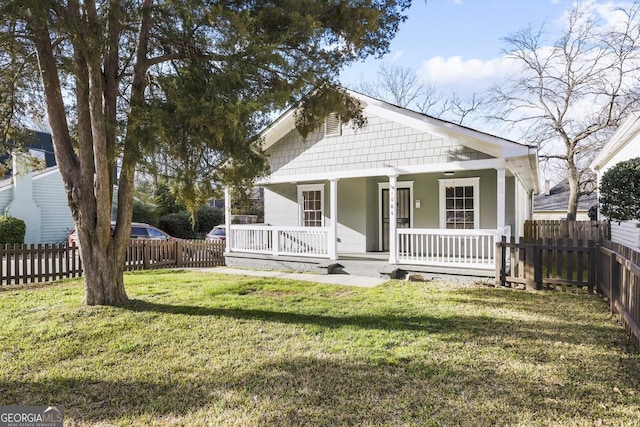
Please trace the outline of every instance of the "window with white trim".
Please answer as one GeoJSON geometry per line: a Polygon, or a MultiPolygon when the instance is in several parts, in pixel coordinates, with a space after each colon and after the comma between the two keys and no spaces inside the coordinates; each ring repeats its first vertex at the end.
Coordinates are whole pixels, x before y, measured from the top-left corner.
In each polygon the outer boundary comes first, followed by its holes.
{"type": "Polygon", "coordinates": [[[336,113],[330,113],[325,119],[325,136],[341,136],[341,125],[342,125],[340,116],[336,113]]]}
{"type": "Polygon", "coordinates": [[[440,190],[439,204],[440,208],[440,228],[447,229],[475,229],[479,228],[479,178],[460,178],[458,179],[443,179],[439,180],[440,190]]]}
{"type": "Polygon", "coordinates": [[[324,224],[324,184],[312,184],[310,185],[298,185],[298,201],[300,212],[300,225],[307,227],[322,227],[324,224]]]}

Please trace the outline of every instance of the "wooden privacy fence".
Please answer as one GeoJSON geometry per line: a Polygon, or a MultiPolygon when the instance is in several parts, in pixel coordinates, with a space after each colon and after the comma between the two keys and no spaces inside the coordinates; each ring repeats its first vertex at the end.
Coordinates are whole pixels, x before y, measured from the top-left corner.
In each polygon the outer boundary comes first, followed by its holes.
{"type": "Polygon", "coordinates": [[[621,320],[635,345],[640,349],[640,253],[620,244],[606,241],[598,248],[598,277],[599,289],[609,300],[611,312],[619,315],[621,320]]]}
{"type": "Polygon", "coordinates": [[[0,245],[0,274],[1,280],[0,284],[4,285],[22,283],[30,283],[43,282],[81,276],[82,270],[78,247],[69,247],[65,244],[57,244],[17,245],[0,245]]]}
{"type": "MultiPolygon", "coordinates": [[[[65,244],[41,245],[0,245],[0,285],[6,285],[24,283],[44,282],[82,276],[83,272],[78,247],[65,244]]],[[[212,267],[224,265],[224,253],[225,245],[223,241],[216,241],[212,242],[179,240],[171,241],[132,240],[128,249],[125,261],[125,271],[135,270],[182,267],[212,267]]]]}
{"type": "Polygon", "coordinates": [[[584,292],[593,293],[596,286],[596,250],[594,241],[584,242],[580,240],[576,242],[570,239],[545,239],[527,240],[521,237],[517,242],[513,237],[509,242],[504,236],[501,241],[496,244],[496,265],[495,278],[497,286],[523,287],[527,289],[545,289],[569,292],[584,292]]]}
{"type": "Polygon", "coordinates": [[[598,242],[610,239],[610,223],[607,221],[578,221],[556,220],[526,220],[524,226],[524,237],[526,240],[551,239],[570,239],[576,242],[580,240],[587,242],[591,240],[598,242]]]}

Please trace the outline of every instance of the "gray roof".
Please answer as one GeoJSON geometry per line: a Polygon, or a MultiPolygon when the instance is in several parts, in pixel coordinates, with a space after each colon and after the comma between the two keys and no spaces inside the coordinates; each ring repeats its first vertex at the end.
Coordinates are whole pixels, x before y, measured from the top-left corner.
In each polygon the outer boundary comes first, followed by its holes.
{"type": "MultiPolygon", "coordinates": [[[[564,181],[551,188],[548,195],[542,194],[536,195],[534,199],[533,206],[533,211],[566,211],[567,209],[569,197],[569,191],[568,182],[564,181]]],[[[588,195],[581,195],[578,201],[578,211],[588,211],[592,206],[597,205],[597,196],[595,192],[588,195]]]]}

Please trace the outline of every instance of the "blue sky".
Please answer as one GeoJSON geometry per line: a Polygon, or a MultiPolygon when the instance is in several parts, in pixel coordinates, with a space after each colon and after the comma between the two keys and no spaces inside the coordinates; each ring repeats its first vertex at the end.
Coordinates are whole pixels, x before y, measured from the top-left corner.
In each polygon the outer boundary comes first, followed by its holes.
{"type": "MultiPolygon", "coordinates": [[[[381,61],[413,68],[421,78],[433,84],[444,92],[454,91],[462,95],[487,88],[508,70],[502,60],[507,45],[502,39],[510,34],[527,27],[530,23],[536,28],[543,24],[552,42],[563,29],[563,15],[566,9],[571,8],[575,1],[568,0],[415,0],[408,12],[408,18],[401,26],[391,44],[390,51],[381,61]]],[[[342,72],[341,80],[345,86],[362,78],[369,79],[375,77],[380,61],[370,59],[363,64],[359,63],[342,72]]],[[[608,9],[621,2],[607,1],[589,1],[601,9],[608,9]]]]}

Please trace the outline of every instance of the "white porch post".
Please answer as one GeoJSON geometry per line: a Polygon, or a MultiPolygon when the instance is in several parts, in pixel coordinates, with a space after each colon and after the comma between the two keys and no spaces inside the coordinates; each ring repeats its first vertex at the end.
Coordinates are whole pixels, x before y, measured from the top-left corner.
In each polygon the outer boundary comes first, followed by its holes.
{"type": "Polygon", "coordinates": [[[397,205],[396,201],[397,195],[397,175],[390,175],[389,178],[389,264],[398,264],[397,249],[397,205]]]}
{"type": "Polygon", "coordinates": [[[231,199],[229,187],[225,186],[224,193],[224,205],[225,227],[225,236],[226,234],[225,243],[225,252],[231,252],[231,241],[233,237],[230,229],[231,223],[231,199]]]}
{"type": "Polygon", "coordinates": [[[499,233],[504,233],[505,221],[505,211],[506,207],[505,196],[506,189],[505,178],[505,168],[497,169],[497,185],[496,189],[497,195],[497,204],[496,225],[499,233]]]}
{"type": "Polygon", "coordinates": [[[337,260],[337,223],[338,225],[337,216],[337,185],[338,179],[330,179],[330,223],[328,247],[328,253],[330,260],[337,260]]]}

